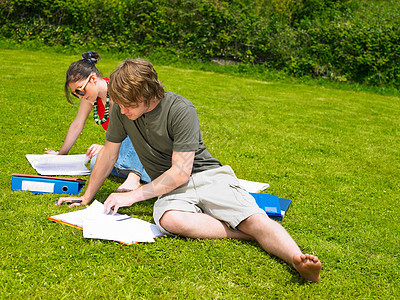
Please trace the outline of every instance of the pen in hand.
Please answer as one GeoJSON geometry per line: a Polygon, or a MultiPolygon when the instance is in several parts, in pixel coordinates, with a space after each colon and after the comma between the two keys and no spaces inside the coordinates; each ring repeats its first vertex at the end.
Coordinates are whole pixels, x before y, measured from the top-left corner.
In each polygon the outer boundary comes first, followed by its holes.
{"type": "Polygon", "coordinates": [[[80,203],[83,201],[81,200],[76,199],[74,200],[69,200],[65,202],[68,206],[69,205],[75,203],[80,203]]]}

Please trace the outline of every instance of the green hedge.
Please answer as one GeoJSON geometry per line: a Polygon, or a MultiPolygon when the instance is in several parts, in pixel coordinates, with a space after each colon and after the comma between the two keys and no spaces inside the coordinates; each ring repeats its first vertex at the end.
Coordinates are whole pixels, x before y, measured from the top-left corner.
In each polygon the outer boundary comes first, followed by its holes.
{"type": "Polygon", "coordinates": [[[393,1],[313,0],[155,0],[149,1],[127,0],[0,0],[0,33],[3,37],[17,41],[37,40],[48,45],[81,46],[120,52],[145,54],[159,52],[174,56],[200,60],[219,58],[250,64],[264,64],[269,68],[283,70],[297,76],[324,77],[340,81],[352,81],[374,85],[398,86],[400,82],[399,64],[400,26],[400,5],[393,1]]]}
{"type": "Polygon", "coordinates": [[[399,86],[400,80],[400,16],[399,3],[390,7],[391,1],[387,1],[386,6],[374,5],[362,2],[357,11],[347,11],[341,14],[333,13],[331,18],[319,18],[313,21],[305,20],[299,26],[306,32],[307,36],[301,47],[310,49],[303,55],[298,57],[298,71],[295,63],[290,64],[293,72],[301,72],[308,69],[303,65],[309,66],[316,75],[329,77],[340,80],[350,80],[373,85],[394,85],[399,86]]]}

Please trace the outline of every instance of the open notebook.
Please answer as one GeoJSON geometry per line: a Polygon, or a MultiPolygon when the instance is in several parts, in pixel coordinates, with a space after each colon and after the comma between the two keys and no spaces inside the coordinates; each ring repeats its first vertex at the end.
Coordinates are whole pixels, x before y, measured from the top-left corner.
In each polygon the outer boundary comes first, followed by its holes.
{"type": "Polygon", "coordinates": [[[101,239],[117,241],[128,245],[140,242],[154,242],[154,238],[164,235],[159,230],[156,225],[137,218],[130,217],[129,215],[116,213],[115,215],[110,214],[106,215],[104,212],[104,205],[95,199],[90,206],[84,209],[57,215],[49,217],[50,220],[72,226],[83,230],[83,237],[88,238],[101,239]]]}
{"type": "Polygon", "coordinates": [[[26,157],[29,162],[36,171],[41,175],[53,176],[54,175],[65,175],[69,176],[82,175],[89,175],[92,171],[85,166],[89,159],[85,154],[73,155],[56,155],[42,154],[44,155],[27,154],[26,157]]]}

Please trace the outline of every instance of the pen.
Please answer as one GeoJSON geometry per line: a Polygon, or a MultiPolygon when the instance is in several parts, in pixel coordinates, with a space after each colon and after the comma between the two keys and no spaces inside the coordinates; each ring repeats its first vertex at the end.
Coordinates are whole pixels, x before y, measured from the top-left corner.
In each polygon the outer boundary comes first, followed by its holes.
{"type": "Polygon", "coordinates": [[[127,220],[132,218],[129,216],[128,217],[121,219],[115,220],[118,221],[122,221],[127,220]]]}
{"type": "Polygon", "coordinates": [[[64,202],[69,205],[73,203],[81,203],[82,201],[83,200],[79,200],[75,199],[77,200],[71,200],[64,202]]]}

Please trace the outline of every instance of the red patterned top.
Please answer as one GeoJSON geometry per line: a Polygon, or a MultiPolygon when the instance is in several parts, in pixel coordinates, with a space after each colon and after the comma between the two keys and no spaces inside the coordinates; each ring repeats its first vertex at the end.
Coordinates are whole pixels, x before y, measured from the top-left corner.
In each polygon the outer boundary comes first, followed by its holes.
{"type": "MultiPolygon", "coordinates": [[[[102,101],[101,100],[99,96],[96,101],[97,101],[97,112],[100,120],[104,118],[105,108],[102,101]]],[[[109,116],[106,122],[102,124],[102,127],[106,130],[107,130],[109,122],[109,116]]],[[[109,78],[105,77],[106,78],[102,78],[108,83],[109,83],[109,78]]]]}

